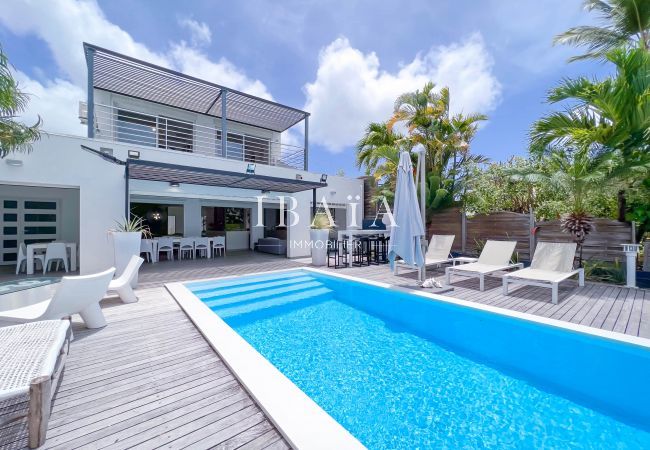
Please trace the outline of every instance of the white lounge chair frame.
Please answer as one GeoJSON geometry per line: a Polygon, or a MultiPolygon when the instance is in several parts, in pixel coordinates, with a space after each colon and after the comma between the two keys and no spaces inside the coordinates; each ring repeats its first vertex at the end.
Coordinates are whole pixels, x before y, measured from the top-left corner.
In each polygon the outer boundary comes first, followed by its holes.
{"type": "Polygon", "coordinates": [[[0,328],[0,349],[5,363],[0,368],[0,406],[5,412],[0,417],[0,426],[13,422],[27,416],[28,426],[28,447],[33,448],[40,447],[45,443],[51,409],[51,402],[61,380],[72,336],[69,320],[48,320],[0,328]],[[27,393],[29,397],[27,409],[23,406],[22,400],[27,393]]]}
{"type": "Polygon", "coordinates": [[[523,269],[523,263],[511,263],[510,261],[516,246],[516,241],[502,241],[488,240],[485,245],[479,257],[477,262],[458,266],[447,267],[445,271],[446,281],[447,286],[451,284],[451,274],[457,274],[469,277],[479,277],[479,287],[480,291],[484,291],[485,286],[484,282],[485,276],[499,271],[508,270],[515,268],[523,269]]]}
{"type": "Polygon", "coordinates": [[[573,264],[577,245],[574,243],[560,243],[538,242],[530,268],[520,270],[504,275],[503,280],[503,294],[507,296],[509,284],[519,284],[537,286],[551,288],[552,292],[551,298],[553,304],[557,304],[559,300],[559,283],[572,277],[578,274],[578,283],[581,287],[585,285],[584,268],[573,269],[573,264]]]}
{"type": "Polygon", "coordinates": [[[134,303],[138,301],[138,299],[131,285],[134,278],[138,273],[139,269],[145,260],[139,256],[133,255],[122,274],[117,278],[111,281],[108,286],[108,291],[113,291],[117,293],[123,303],[134,303]]]}
{"type": "MultiPolygon", "coordinates": [[[[451,255],[451,250],[456,235],[432,235],[425,256],[425,266],[434,265],[439,266],[446,263],[453,262],[453,258],[451,255]]],[[[406,264],[403,260],[399,260],[395,265],[394,274],[397,275],[400,266],[416,270],[420,269],[416,266],[406,264]]]]}
{"type": "Polygon", "coordinates": [[[23,307],[10,310],[0,311],[0,321],[7,321],[17,323],[31,322],[52,319],[60,319],[78,313],[85,323],[87,328],[100,328],[105,326],[106,322],[99,304],[107,291],[116,268],[111,268],[106,271],[90,275],[62,277],[61,281],[58,285],[54,294],[51,299],[23,307]]]}

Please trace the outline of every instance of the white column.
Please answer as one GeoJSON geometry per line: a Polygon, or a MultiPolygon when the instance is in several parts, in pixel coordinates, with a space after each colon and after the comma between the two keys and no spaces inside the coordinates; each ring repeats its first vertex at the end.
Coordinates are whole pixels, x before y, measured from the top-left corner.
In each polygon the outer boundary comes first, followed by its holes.
{"type": "Polygon", "coordinates": [[[254,250],[254,244],[260,239],[264,237],[264,226],[257,226],[259,221],[262,225],[264,222],[264,216],[263,211],[260,217],[257,205],[253,206],[251,209],[251,226],[250,230],[251,235],[250,244],[250,248],[254,250]]]}
{"type": "Polygon", "coordinates": [[[186,199],[184,203],[183,214],[184,221],[183,225],[184,229],[184,236],[191,237],[201,236],[202,230],[201,203],[199,199],[186,199]]]}
{"type": "Polygon", "coordinates": [[[298,223],[292,226],[291,225],[294,220],[291,213],[287,215],[287,256],[290,258],[305,257],[310,256],[311,253],[308,247],[310,240],[311,204],[312,191],[305,191],[298,193],[292,195],[297,201],[297,205],[294,211],[298,214],[298,223]]]}
{"type": "Polygon", "coordinates": [[[636,261],[637,255],[640,245],[638,244],[621,244],[626,257],[626,287],[636,288],[636,261]]]}

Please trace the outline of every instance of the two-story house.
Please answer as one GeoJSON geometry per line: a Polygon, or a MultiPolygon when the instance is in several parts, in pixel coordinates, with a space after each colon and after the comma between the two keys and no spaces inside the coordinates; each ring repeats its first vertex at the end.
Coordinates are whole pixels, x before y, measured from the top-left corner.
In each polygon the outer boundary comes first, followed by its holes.
{"type": "Polygon", "coordinates": [[[253,249],[258,240],[269,236],[287,240],[287,257],[308,256],[310,250],[303,243],[309,240],[309,227],[314,207],[325,197],[340,227],[350,222],[361,223],[362,206],[349,204],[363,201],[363,180],[309,172],[309,113],[88,44],[84,44],[88,73],[87,100],[80,103],[79,117],[87,127],[87,137],[45,133],[30,154],[12,154],[0,164],[0,264],[15,264],[19,243],[58,240],[78,242],[81,273],[89,273],[109,266],[113,256],[106,232],[128,214],[136,214],[146,221],[154,235],[214,236],[225,235],[228,250],[253,249]],[[293,127],[304,127],[304,142],[300,145],[283,143],[282,134],[293,127]],[[301,220],[295,224],[280,215],[280,201],[294,208],[301,220]],[[262,208],[258,202],[259,196],[265,196],[262,208]]]}

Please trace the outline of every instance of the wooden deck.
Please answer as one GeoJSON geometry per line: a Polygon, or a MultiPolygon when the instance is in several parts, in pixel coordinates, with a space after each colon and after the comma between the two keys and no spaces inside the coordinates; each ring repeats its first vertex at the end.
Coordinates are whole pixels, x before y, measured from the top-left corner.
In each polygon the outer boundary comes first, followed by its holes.
{"type": "MultiPolygon", "coordinates": [[[[105,299],[102,304],[109,326],[99,330],[86,330],[75,317],[75,336],[62,384],[55,399],[45,448],[69,449],[76,448],[241,448],[246,449],[289,448],[286,442],[162,286],[167,282],[235,275],[264,271],[303,267],[305,263],[274,256],[246,253],[231,253],[224,259],[145,264],[140,275],[139,303],[123,304],[114,298],[105,299]]],[[[633,335],[650,338],[650,291],[589,283],[581,289],[573,282],[566,283],[560,290],[560,304],[551,305],[549,289],[533,287],[514,288],[510,296],[502,296],[500,278],[486,278],[486,292],[478,291],[478,279],[464,279],[457,277],[449,296],[471,301],[633,335]]],[[[417,289],[415,271],[393,276],[386,265],[335,270],[341,273],[417,289]]],[[[0,449],[21,449],[26,447],[26,421],[0,428],[0,449]]]]}
{"type": "MultiPolygon", "coordinates": [[[[54,400],[45,449],[101,448],[114,449],[134,448],[143,449],[163,448],[285,449],[289,447],[275,428],[165,290],[159,287],[137,291],[140,301],[135,304],[123,304],[113,298],[101,302],[109,325],[101,330],[87,330],[78,322],[73,323],[75,335],[62,383],[54,400]]],[[[26,449],[26,421],[19,421],[0,430],[0,449],[26,449]]]]}

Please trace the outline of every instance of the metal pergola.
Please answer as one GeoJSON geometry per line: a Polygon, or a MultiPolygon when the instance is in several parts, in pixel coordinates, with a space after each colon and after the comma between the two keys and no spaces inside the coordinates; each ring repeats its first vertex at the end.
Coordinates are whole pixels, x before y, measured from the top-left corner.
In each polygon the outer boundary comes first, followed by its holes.
{"type": "Polygon", "coordinates": [[[283,132],[302,121],[305,128],[304,153],[304,170],[308,168],[308,125],[309,113],[301,110],[248,94],[143,61],[87,43],[83,43],[88,71],[88,137],[94,137],[95,116],[94,109],[94,88],[126,96],[173,107],[192,112],[215,117],[221,120],[221,130],[222,148],[227,148],[227,122],[235,122],[265,129],[276,132],[283,132]]]}

